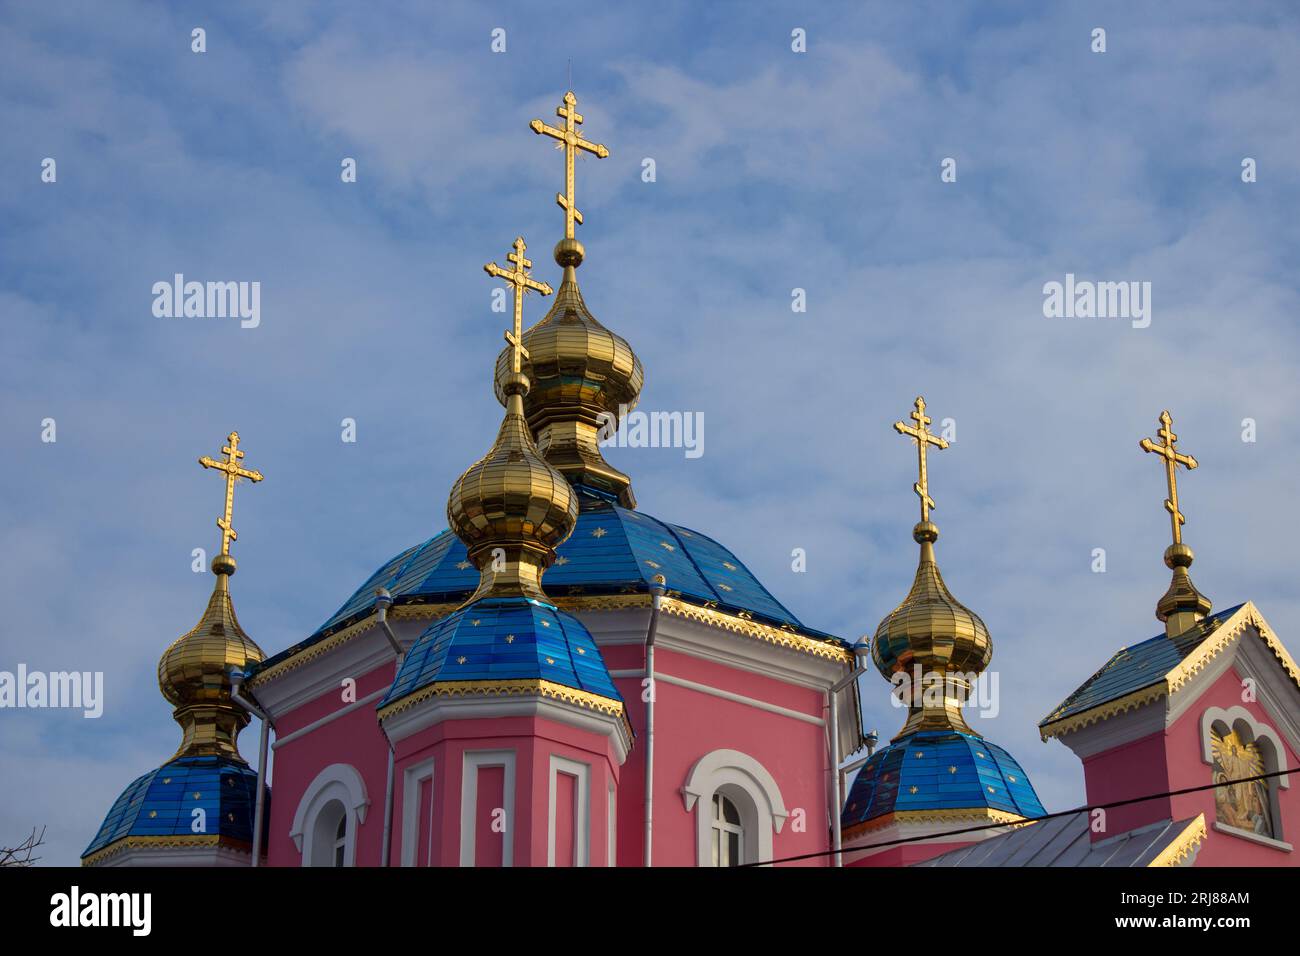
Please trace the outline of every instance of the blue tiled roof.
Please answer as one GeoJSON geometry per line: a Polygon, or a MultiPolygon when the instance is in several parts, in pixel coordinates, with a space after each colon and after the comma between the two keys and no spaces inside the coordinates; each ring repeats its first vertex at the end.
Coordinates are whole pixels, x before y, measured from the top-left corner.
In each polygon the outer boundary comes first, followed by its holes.
{"type": "MultiPolygon", "coordinates": [[[[731,551],[705,535],[620,506],[606,496],[578,485],[580,516],[573,534],[558,550],[557,562],[545,572],[543,584],[552,598],[580,595],[647,593],[656,574],[664,574],[670,593],[679,592],[682,599],[698,605],[714,601],[720,610],[749,613],[754,619],[778,626],[787,625],[805,634],[839,642],[833,636],[807,628],[769,592],[731,551]]],[[[257,669],[264,669],[370,615],[376,587],[385,587],[393,594],[396,604],[457,603],[466,600],[478,586],[479,574],[468,562],[465,545],[448,530],[387,560],[311,637],[267,659],[257,669]]]]}
{"type": "Polygon", "coordinates": [[[87,856],[125,837],[195,836],[193,809],[202,808],[206,815],[206,832],[251,845],[258,774],[243,762],[215,756],[177,758],[138,778],[118,797],[93,840],[82,855],[87,856]]]}
{"type": "Polygon", "coordinates": [[[1239,610],[1241,604],[1206,618],[1178,637],[1170,638],[1164,632],[1132,647],[1123,648],[1040,723],[1040,727],[1091,709],[1158,683],[1190,654],[1226,620],[1239,610]]]}
{"type": "Polygon", "coordinates": [[[1014,758],[1005,750],[980,737],[949,731],[918,732],[876,752],[864,765],[853,782],[841,820],[845,829],[895,811],[950,809],[993,809],[1032,818],[1045,813],[1030,781],[1014,758]]]}
{"type": "Polygon", "coordinates": [[[436,682],[540,679],[615,700],[621,700],[592,636],[578,618],[538,601],[522,598],[485,598],[431,624],[412,645],[390,690],[377,707],[383,707],[436,682]]]}

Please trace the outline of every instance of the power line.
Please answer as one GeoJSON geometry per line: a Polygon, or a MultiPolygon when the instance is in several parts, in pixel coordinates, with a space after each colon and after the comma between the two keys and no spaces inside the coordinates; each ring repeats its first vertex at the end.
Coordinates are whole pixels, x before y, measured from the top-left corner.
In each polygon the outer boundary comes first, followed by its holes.
{"type": "Polygon", "coordinates": [[[1026,818],[1023,822],[983,824],[930,834],[896,839],[862,846],[821,851],[742,865],[746,867],[764,866],[863,851],[993,829],[999,829],[1079,814],[1099,809],[1107,810],[1156,799],[1171,797],[1212,790],[1219,787],[1254,782],[1287,775],[1294,771],[1281,770],[1250,777],[1136,797],[1104,804],[1086,805],[1070,810],[1056,812],[1033,818],[1026,818]]]}

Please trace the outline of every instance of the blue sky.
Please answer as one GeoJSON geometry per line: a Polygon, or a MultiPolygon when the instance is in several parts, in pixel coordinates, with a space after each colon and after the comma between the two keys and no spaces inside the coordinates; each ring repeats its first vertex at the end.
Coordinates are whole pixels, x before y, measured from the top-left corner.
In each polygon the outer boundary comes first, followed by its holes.
{"type": "MultiPolygon", "coordinates": [[[[1034,724],[1118,648],[1159,632],[1152,608],[1168,582],[1162,469],[1136,447],[1164,406],[1200,468],[1180,485],[1196,582],[1222,609],[1251,598],[1294,651],[1300,614],[1287,542],[1296,540],[1297,365],[1300,33],[1290,4],[821,4],[662,2],[636,10],[533,4],[0,4],[0,324],[0,431],[10,454],[0,477],[0,669],[105,671],[105,715],[0,711],[0,844],[46,824],[48,862],[73,863],[124,785],[171,755],[179,738],[154,676],[158,655],[201,614],[211,579],[190,572],[191,549],[215,547],[221,483],[194,463],[235,427],[266,482],[238,493],[235,596],[242,624],[269,654],[309,635],[388,556],[441,530],[449,485],[489,445],[500,415],[489,381],[503,326],[481,267],[526,235],[541,278],[559,279],[546,251],[561,234],[559,158],[526,124],[554,114],[570,63],[588,133],[612,152],[579,168],[583,292],[595,315],[631,341],[648,370],[642,409],[703,412],[707,453],[689,461],[679,449],[610,449],[609,460],[632,475],[642,509],[725,542],[808,625],[852,638],[870,632],[907,591],[915,566],[914,451],[889,428],[923,392],[936,419],[955,418],[958,440],[931,463],[941,565],[951,589],[990,625],[1002,714],[976,726],[1019,758],[1051,810],[1082,801],[1080,765],[1062,745],[1039,743],[1034,724]],[[193,279],[260,281],[262,325],[153,317],[151,285],[180,272],[193,279]],[[1152,282],[1152,322],[1044,318],[1042,286],[1069,273],[1092,280],[1152,282]],[[340,182],[342,157],[358,159],[358,183],[340,182]],[[343,417],[358,421],[356,444],[338,440],[343,417]],[[207,29],[207,53],[189,51],[194,26],[207,29]],[[1092,28],[1107,29],[1107,53],[1090,52],[1092,28]],[[58,183],[40,182],[43,158],[57,159],[58,183]],[[1257,160],[1258,182],[1241,183],[1242,158],[1257,160]],[[957,159],[957,182],[939,181],[944,157],[957,159]],[[506,28],[507,52],[490,52],[493,28],[506,28]],[[807,30],[807,53],[790,51],[793,28],[807,30]],[[793,288],[807,290],[807,313],[790,311],[793,288]],[[46,417],[58,421],[57,443],[39,441],[46,417]],[[1107,573],[1090,571],[1095,547],[1107,549],[1107,573]],[[794,547],[808,552],[807,573],[791,572],[794,547]],[[657,182],[641,181],[643,158],[656,160],[657,182]],[[1257,420],[1258,441],[1240,440],[1246,417],[1257,420]]],[[[869,715],[885,736],[902,723],[877,680],[869,715]]]]}

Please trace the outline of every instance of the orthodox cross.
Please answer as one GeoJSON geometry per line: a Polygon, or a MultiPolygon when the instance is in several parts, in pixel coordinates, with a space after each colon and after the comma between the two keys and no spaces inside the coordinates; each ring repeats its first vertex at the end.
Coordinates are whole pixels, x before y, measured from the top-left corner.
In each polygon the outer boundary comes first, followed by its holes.
{"type": "Polygon", "coordinates": [[[547,296],[553,291],[549,284],[533,279],[528,272],[532,265],[532,261],[525,257],[526,245],[523,237],[517,237],[514,243],[514,251],[506,256],[514,268],[509,270],[501,268],[495,262],[484,265],[484,270],[490,275],[504,280],[514,288],[513,332],[505,332],[505,338],[512,348],[512,372],[517,373],[521,372],[523,358],[530,357],[522,342],[522,308],[523,298],[531,289],[547,296]]]}
{"type": "Polygon", "coordinates": [[[226,456],[225,460],[217,460],[205,455],[197,460],[205,468],[215,469],[226,474],[225,508],[223,517],[218,518],[216,523],[222,531],[222,555],[229,555],[229,545],[231,540],[237,540],[237,534],[232,525],[233,495],[235,483],[241,478],[246,478],[253,482],[258,482],[264,479],[260,472],[243,469],[239,464],[245,453],[238,448],[240,438],[237,432],[232,431],[227,438],[228,445],[222,447],[221,452],[226,456]]]}
{"type": "Polygon", "coordinates": [[[1193,456],[1177,453],[1176,448],[1177,435],[1171,431],[1172,419],[1168,410],[1163,410],[1159,418],[1161,426],[1157,433],[1162,442],[1158,443],[1146,437],[1140,441],[1140,446],[1144,451],[1161,455],[1165,462],[1169,497],[1164,502],[1166,510],[1170,513],[1173,538],[1174,544],[1181,544],[1181,525],[1185,523],[1185,519],[1178,506],[1177,479],[1176,467],[1180,464],[1191,470],[1199,466],[1197,460],[1193,456]]]}
{"type": "Polygon", "coordinates": [[[548,125],[539,119],[531,120],[530,127],[536,134],[544,134],[558,140],[557,147],[565,150],[566,193],[556,195],[557,203],[566,212],[565,239],[575,239],[574,225],[583,223],[582,213],[575,206],[575,157],[579,151],[589,152],[600,158],[607,158],[609,153],[606,147],[583,139],[577,128],[583,121],[583,116],[576,111],[576,96],[570,91],[565,94],[562,106],[557,107],[556,114],[565,120],[563,128],[548,125]]]}
{"type": "Polygon", "coordinates": [[[940,449],[949,448],[949,443],[944,439],[929,432],[928,427],[932,419],[925,415],[926,404],[923,397],[918,396],[915,401],[915,408],[910,417],[916,422],[916,426],[910,426],[901,421],[895,422],[893,426],[897,432],[912,437],[918,448],[919,481],[914,486],[914,490],[920,499],[921,507],[921,519],[924,523],[929,520],[929,512],[935,505],[928,492],[927,446],[933,445],[940,449]]]}

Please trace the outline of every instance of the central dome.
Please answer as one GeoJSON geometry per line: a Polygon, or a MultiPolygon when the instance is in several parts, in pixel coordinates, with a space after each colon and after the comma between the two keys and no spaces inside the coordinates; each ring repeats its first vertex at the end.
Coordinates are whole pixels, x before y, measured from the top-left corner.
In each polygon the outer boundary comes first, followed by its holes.
{"type": "MultiPolygon", "coordinates": [[[[546,592],[562,602],[569,598],[648,594],[655,575],[664,574],[672,595],[693,604],[710,605],[734,614],[745,614],[758,621],[839,643],[837,639],[804,626],[758,580],[732,551],[707,536],[624,507],[609,497],[583,488],[574,489],[580,506],[576,529],[557,550],[557,560],[543,575],[546,592]]],[[[384,563],[306,643],[324,639],[369,616],[374,609],[374,588],[386,587],[397,605],[458,604],[475,592],[480,576],[470,561],[464,544],[448,530],[409,548],[384,563]]],[[[267,662],[267,666],[303,647],[299,644],[267,662]]]]}

